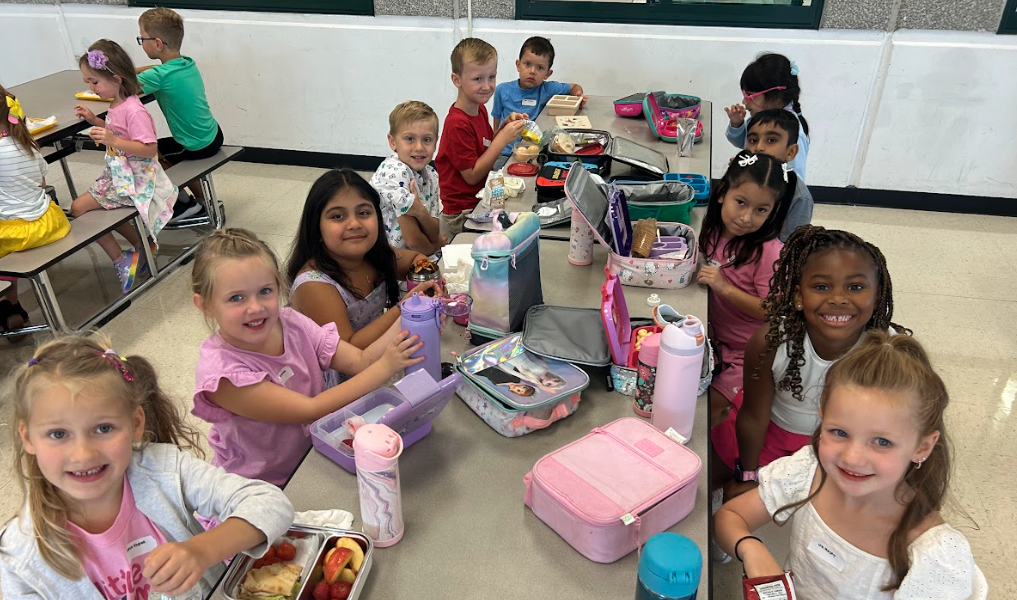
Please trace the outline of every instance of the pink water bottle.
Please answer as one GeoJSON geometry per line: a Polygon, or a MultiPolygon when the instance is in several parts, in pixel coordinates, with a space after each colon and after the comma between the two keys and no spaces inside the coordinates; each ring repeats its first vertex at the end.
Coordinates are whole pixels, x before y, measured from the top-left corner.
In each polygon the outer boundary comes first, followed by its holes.
{"type": "Polygon", "coordinates": [[[690,314],[681,324],[669,323],[662,332],[652,402],[651,424],[665,433],[670,427],[687,441],[691,439],[698,395],[698,389],[705,347],[705,334],[701,321],[690,314]]]}
{"type": "Polygon", "coordinates": [[[373,539],[376,546],[385,547],[393,545],[400,540],[404,532],[404,525],[401,507],[401,495],[398,462],[398,458],[403,449],[403,439],[387,425],[365,424],[356,429],[353,443],[363,527],[363,531],[373,539]]]}
{"type": "Polygon", "coordinates": [[[591,228],[586,222],[577,208],[573,207],[571,220],[570,241],[568,257],[568,261],[572,264],[582,266],[592,264],[592,254],[594,242],[594,236],[591,228]]]}
{"type": "Polygon", "coordinates": [[[634,412],[638,415],[645,417],[651,416],[652,404],[652,396],[655,385],[656,374],[659,358],[660,342],[662,335],[657,332],[646,337],[642,340],[638,354],[636,386],[633,403],[634,412]]]}
{"type": "Polygon", "coordinates": [[[402,329],[409,331],[410,335],[417,335],[424,344],[422,348],[413,354],[412,359],[423,355],[426,360],[405,369],[406,374],[423,368],[435,381],[441,381],[439,311],[440,304],[433,299],[415,292],[411,297],[400,303],[402,329]]]}

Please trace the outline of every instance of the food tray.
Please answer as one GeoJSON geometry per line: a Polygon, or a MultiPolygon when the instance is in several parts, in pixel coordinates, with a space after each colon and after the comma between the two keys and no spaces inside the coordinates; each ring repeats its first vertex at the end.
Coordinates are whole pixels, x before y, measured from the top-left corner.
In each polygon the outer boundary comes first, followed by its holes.
{"type": "Polygon", "coordinates": [[[554,95],[548,102],[546,106],[547,114],[553,116],[571,116],[577,114],[582,103],[582,96],[554,95]]]}
{"type": "MultiPolygon", "coordinates": [[[[312,592],[314,588],[323,577],[322,564],[325,554],[341,537],[348,537],[356,540],[364,551],[364,560],[354,582],[348,600],[355,600],[359,598],[373,562],[374,543],[365,533],[295,524],[289,529],[283,538],[300,539],[312,538],[319,541],[317,551],[312,553],[313,561],[309,561],[301,575],[301,580],[296,592],[289,600],[313,600],[312,592]]],[[[226,600],[240,600],[237,596],[240,586],[256,559],[246,554],[240,553],[233,559],[222,581],[221,591],[226,600]]]]}
{"type": "Polygon", "coordinates": [[[666,173],[663,177],[664,180],[680,181],[692,187],[695,191],[695,198],[697,205],[704,205],[708,203],[711,188],[709,179],[703,175],[695,174],[671,173],[666,173]]]}

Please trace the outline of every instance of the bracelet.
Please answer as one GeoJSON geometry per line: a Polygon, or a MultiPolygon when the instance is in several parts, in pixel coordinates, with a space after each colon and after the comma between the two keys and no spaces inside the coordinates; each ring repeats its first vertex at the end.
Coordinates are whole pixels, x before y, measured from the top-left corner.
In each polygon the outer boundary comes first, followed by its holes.
{"type": "Polygon", "coordinates": [[[734,547],[734,555],[740,562],[744,562],[743,561],[738,552],[739,545],[744,541],[748,539],[752,539],[763,543],[758,537],[751,535],[746,535],[739,539],[736,543],[734,547]]]}

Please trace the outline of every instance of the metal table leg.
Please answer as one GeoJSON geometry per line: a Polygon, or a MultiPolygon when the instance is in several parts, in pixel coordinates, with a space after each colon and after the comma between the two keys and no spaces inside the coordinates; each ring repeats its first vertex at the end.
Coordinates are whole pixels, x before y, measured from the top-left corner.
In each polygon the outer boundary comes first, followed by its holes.
{"type": "MultiPolygon", "coordinates": [[[[61,157],[59,160],[71,197],[71,202],[78,197],[67,161],[65,157],[61,157]]],[[[54,142],[54,147],[58,150],[65,148],[63,140],[54,142]]]]}
{"type": "Polygon", "coordinates": [[[52,285],[46,272],[42,271],[36,275],[31,279],[39,305],[51,329],[61,333],[68,333],[70,330],[59,307],[52,285]]]}

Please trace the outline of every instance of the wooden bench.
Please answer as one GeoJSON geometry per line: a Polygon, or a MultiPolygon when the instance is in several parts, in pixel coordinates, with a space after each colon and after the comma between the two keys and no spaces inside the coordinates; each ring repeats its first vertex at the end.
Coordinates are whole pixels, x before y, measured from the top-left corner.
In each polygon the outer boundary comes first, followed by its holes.
{"type": "Polygon", "coordinates": [[[121,208],[112,210],[97,210],[86,213],[72,221],[70,232],[63,238],[50,244],[24,251],[11,253],[0,259],[0,275],[30,279],[47,324],[32,325],[19,330],[0,333],[5,336],[51,330],[70,332],[88,329],[127,305],[136,296],[159,280],[160,272],[148,245],[143,243],[143,251],[153,276],[136,285],[129,293],[125,294],[75,328],[67,325],[51,282],[46,270],[125,223],[132,222],[141,238],[145,238],[145,227],[136,208],[121,208]]]}
{"type": "Polygon", "coordinates": [[[217,198],[212,180],[212,173],[216,170],[237,157],[244,152],[244,147],[224,146],[213,156],[206,159],[180,162],[166,171],[172,183],[182,189],[185,185],[196,180],[200,182],[203,193],[204,199],[199,199],[205,210],[205,215],[174,221],[166,229],[180,229],[212,224],[217,230],[225,226],[225,212],[223,203],[217,198]]]}

